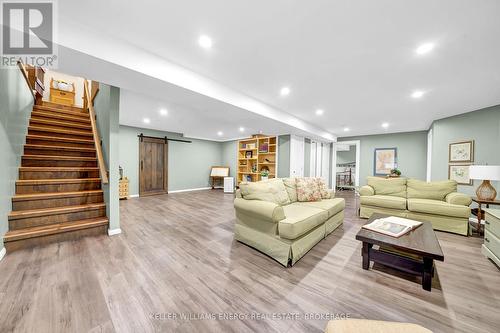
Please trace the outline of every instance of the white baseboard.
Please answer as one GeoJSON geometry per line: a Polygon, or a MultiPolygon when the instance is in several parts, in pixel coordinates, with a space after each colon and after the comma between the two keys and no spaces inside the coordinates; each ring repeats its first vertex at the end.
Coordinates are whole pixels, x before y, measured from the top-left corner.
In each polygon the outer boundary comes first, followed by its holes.
{"type": "Polygon", "coordinates": [[[188,192],[193,191],[208,190],[212,188],[210,187],[204,187],[202,188],[186,189],[180,190],[168,191],[169,195],[171,193],[173,193],[188,192]]]}
{"type": "Polygon", "coordinates": [[[0,261],[3,259],[6,254],[6,249],[4,246],[0,251],[0,261]]]}
{"type": "Polygon", "coordinates": [[[129,198],[135,198],[139,197],[139,194],[132,194],[134,195],[129,195],[129,198]]]}
{"type": "Polygon", "coordinates": [[[108,229],[108,235],[111,236],[121,234],[121,232],[122,232],[120,228],[116,228],[118,229],[108,229]]]}

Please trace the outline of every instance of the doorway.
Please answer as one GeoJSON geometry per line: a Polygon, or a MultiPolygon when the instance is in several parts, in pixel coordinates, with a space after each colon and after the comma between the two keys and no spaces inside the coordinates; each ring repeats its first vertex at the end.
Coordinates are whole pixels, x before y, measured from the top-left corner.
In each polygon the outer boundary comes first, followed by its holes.
{"type": "Polygon", "coordinates": [[[334,143],[333,163],[335,172],[332,176],[332,181],[334,184],[335,191],[344,190],[354,190],[359,187],[360,171],[360,143],[359,139],[354,141],[347,141],[334,143]]]}
{"type": "Polygon", "coordinates": [[[139,195],[142,196],[164,194],[168,192],[168,161],[167,157],[168,153],[168,144],[166,139],[141,136],[139,139],[139,164],[139,195]]]}

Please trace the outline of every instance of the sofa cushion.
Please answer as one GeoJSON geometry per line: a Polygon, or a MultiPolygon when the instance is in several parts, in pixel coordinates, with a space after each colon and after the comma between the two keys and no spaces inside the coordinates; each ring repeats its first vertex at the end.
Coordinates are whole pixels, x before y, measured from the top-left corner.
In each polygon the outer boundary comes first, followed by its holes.
{"type": "Polygon", "coordinates": [[[284,184],[289,197],[291,202],[297,202],[297,196],[296,179],[295,177],[292,177],[288,178],[282,178],[282,180],[284,184]]]}
{"type": "Polygon", "coordinates": [[[408,198],[428,199],[444,201],[447,194],[457,191],[457,182],[453,180],[439,181],[429,182],[413,179],[408,179],[407,186],[408,198]]]}
{"type": "Polygon", "coordinates": [[[327,211],[328,212],[328,216],[329,218],[335,215],[341,211],[344,210],[345,206],[345,200],[342,198],[335,198],[331,199],[322,199],[321,201],[309,202],[297,202],[296,205],[302,205],[306,207],[310,207],[322,209],[327,211]]]}
{"type": "Polygon", "coordinates": [[[408,202],[408,210],[414,212],[424,213],[436,215],[450,216],[455,217],[468,218],[470,215],[470,208],[467,206],[450,204],[443,201],[437,200],[425,199],[411,198],[407,200],[408,202]]]}
{"type": "Polygon", "coordinates": [[[360,203],[363,205],[371,206],[388,208],[406,210],[406,199],[398,196],[382,195],[375,195],[371,196],[360,196],[360,203]]]}
{"type": "Polygon", "coordinates": [[[328,219],[328,212],[322,209],[311,207],[307,207],[297,203],[291,204],[283,207],[285,215],[285,219],[280,221],[278,227],[280,237],[291,239],[295,239],[306,233],[324,222],[328,219]]]}
{"type": "Polygon", "coordinates": [[[317,178],[318,187],[321,195],[322,200],[323,199],[329,199],[331,198],[329,189],[328,188],[324,179],[322,178],[317,178]]]}
{"type": "Polygon", "coordinates": [[[465,194],[456,192],[452,192],[447,195],[446,194],[445,201],[451,204],[454,204],[468,206],[472,203],[472,200],[470,196],[465,194]]]}
{"type": "Polygon", "coordinates": [[[241,192],[242,197],[247,200],[260,200],[264,201],[273,202],[280,205],[286,205],[290,203],[290,200],[287,192],[282,180],[280,179],[270,179],[270,180],[255,182],[241,182],[239,185],[241,192]]]}
{"type": "Polygon", "coordinates": [[[375,195],[387,195],[399,197],[406,198],[406,190],[407,178],[389,178],[371,177],[367,177],[367,183],[374,189],[375,195]]]}
{"type": "Polygon", "coordinates": [[[321,193],[316,178],[308,177],[302,178],[296,178],[297,194],[297,198],[299,202],[304,202],[317,201],[321,200],[321,193]]]}

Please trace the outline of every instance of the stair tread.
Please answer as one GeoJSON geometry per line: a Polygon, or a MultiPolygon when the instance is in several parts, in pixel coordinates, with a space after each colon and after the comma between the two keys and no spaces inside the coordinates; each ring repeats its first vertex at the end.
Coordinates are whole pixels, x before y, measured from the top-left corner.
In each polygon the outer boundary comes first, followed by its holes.
{"type": "Polygon", "coordinates": [[[21,171],[95,171],[100,169],[97,167],[30,167],[22,166],[18,168],[21,171]]]}
{"type": "Polygon", "coordinates": [[[53,192],[45,193],[23,194],[17,194],[12,197],[12,201],[22,201],[34,199],[53,198],[61,197],[82,196],[86,195],[99,194],[103,193],[103,189],[99,190],[88,190],[68,192],[53,192]]]}
{"type": "Polygon", "coordinates": [[[97,157],[91,157],[71,156],[67,156],[47,155],[23,155],[23,159],[26,158],[26,159],[43,160],[62,160],[81,161],[97,161],[97,157]]]}
{"type": "Polygon", "coordinates": [[[95,148],[79,147],[71,147],[55,145],[54,146],[50,145],[50,146],[45,145],[31,144],[25,144],[25,148],[34,148],[38,149],[55,150],[53,149],[61,150],[65,150],[82,151],[95,152],[95,148]]]}
{"type": "Polygon", "coordinates": [[[49,136],[39,135],[27,134],[27,139],[45,140],[50,141],[57,141],[66,142],[79,143],[94,144],[94,141],[89,139],[70,138],[49,136]]]}
{"type": "Polygon", "coordinates": [[[63,129],[46,127],[42,126],[37,126],[29,125],[28,130],[41,131],[57,133],[69,134],[93,137],[93,133],[91,131],[87,132],[80,131],[76,130],[63,129]]]}
{"type": "Polygon", "coordinates": [[[16,181],[16,185],[39,185],[50,184],[75,183],[96,182],[101,182],[101,178],[76,178],[72,179],[47,179],[25,180],[18,180],[16,181]]]}
{"type": "Polygon", "coordinates": [[[51,215],[74,212],[79,211],[93,210],[93,209],[106,207],[105,202],[101,203],[97,203],[78,205],[57,207],[53,208],[46,208],[25,210],[13,211],[9,214],[9,220],[21,219],[22,218],[34,217],[51,215]]]}
{"type": "Polygon", "coordinates": [[[61,112],[68,113],[72,112],[71,113],[79,114],[88,115],[88,111],[87,113],[83,108],[74,107],[72,107],[82,111],[74,111],[62,108],[55,107],[43,105],[34,105],[34,109],[43,110],[61,112]]]}
{"type": "Polygon", "coordinates": [[[86,129],[91,130],[92,128],[90,124],[86,124],[64,120],[55,120],[32,118],[30,120],[30,124],[35,123],[38,125],[34,125],[39,127],[38,123],[42,126],[45,125],[60,126],[64,126],[76,128],[81,129],[86,129]]]}
{"type": "Polygon", "coordinates": [[[48,225],[27,228],[16,230],[8,231],[4,237],[4,241],[6,242],[25,239],[37,237],[59,233],[95,227],[104,225],[108,224],[109,221],[107,217],[101,217],[99,218],[94,218],[48,225]]]}
{"type": "Polygon", "coordinates": [[[57,119],[67,120],[72,121],[85,123],[89,123],[91,122],[88,114],[75,112],[72,113],[68,112],[58,112],[42,110],[34,110],[31,115],[33,117],[40,117],[42,118],[47,117],[57,119]]]}

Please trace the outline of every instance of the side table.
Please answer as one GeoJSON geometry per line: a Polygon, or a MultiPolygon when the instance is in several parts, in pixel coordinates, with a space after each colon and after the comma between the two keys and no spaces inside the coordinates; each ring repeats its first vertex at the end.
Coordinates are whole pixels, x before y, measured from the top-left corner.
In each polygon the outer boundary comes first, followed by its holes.
{"type": "Polygon", "coordinates": [[[493,200],[491,201],[487,200],[483,200],[476,197],[472,197],[472,201],[477,203],[478,205],[478,212],[477,216],[478,222],[477,230],[478,234],[481,234],[481,221],[483,218],[481,210],[483,204],[486,205],[486,208],[489,208],[489,205],[500,205],[500,200],[493,200]]]}

